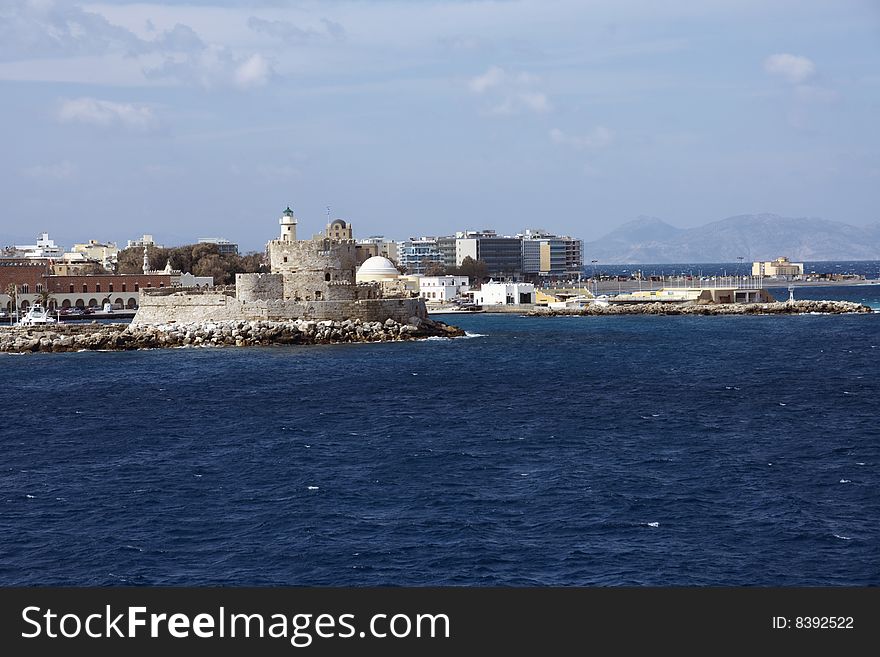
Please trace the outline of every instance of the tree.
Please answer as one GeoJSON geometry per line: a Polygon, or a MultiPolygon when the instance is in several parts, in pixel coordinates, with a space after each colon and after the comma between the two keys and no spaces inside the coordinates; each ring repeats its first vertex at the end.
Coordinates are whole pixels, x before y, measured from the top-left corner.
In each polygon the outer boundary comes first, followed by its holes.
{"type": "Polygon", "coordinates": [[[18,289],[16,285],[12,283],[9,283],[6,289],[6,294],[11,298],[8,304],[11,316],[17,308],[17,303],[18,289]]]}
{"type": "MultiPolygon", "coordinates": [[[[245,255],[229,254],[220,254],[217,244],[199,243],[169,248],[148,247],[148,256],[151,269],[161,271],[170,260],[172,269],[200,276],[212,276],[217,285],[234,283],[235,273],[258,273],[267,271],[266,258],[264,253],[251,252],[245,255]]],[[[119,273],[143,273],[143,247],[136,247],[122,250],[117,257],[117,269],[119,273]]]]}
{"type": "Polygon", "coordinates": [[[444,263],[439,262],[431,260],[427,260],[425,264],[425,276],[442,276],[446,274],[446,267],[444,263]]]}
{"type": "Polygon", "coordinates": [[[488,279],[488,268],[486,264],[483,260],[475,260],[470,256],[466,256],[459,267],[453,268],[452,273],[459,276],[467,276],[474,285],[481,285],[484,281],[488,279]]]}
{"type": "Polygon", "coordinates": [[[51,292],[47,289],[43,288],[43,289],[37,292],[38,302],[44,309],[48,310],[50,301],[52,301],[51,292]]]}

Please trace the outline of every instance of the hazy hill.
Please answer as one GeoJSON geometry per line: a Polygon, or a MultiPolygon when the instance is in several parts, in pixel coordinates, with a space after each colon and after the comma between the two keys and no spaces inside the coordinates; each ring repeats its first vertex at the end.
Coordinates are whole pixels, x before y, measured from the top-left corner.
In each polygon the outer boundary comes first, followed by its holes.
{"type": "Polygon", "coordinates": [[[735,216],[689,229],[679,229],[659,219],[642,217],[621,226],[598,240],[584,243],[584,259],[586,264],[595,259],[605,263],[653,263],[736,262],[739,256],[747,262],[770,259],[785,255],[796,261],[835,260],[863,260],[880,259],[880,223],[862,227],[814,218],[792,218],[769,214],[735,216]]]}

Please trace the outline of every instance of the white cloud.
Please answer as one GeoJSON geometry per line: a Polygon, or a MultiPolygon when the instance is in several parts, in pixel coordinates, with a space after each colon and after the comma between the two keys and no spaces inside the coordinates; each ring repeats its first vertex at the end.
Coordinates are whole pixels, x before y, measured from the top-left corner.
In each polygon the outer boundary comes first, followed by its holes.
{"type": "Polygon", "coordinates": [[[600,125],[592,129],[588,134],[580,136],[567,134],[557,128],[552,129],[549,133],[550,139],[555,143],[569,146],[578,150],[596,150],[609,146],[613,141],[615,137],[614,131],[604,126],[600,125]]]}
{"type": "Polygon", "coordinates": [[[141,130],[145,130],[155,126],[156,118],[151,108],[145,105],[128,103],[120,103],[87,97],[72,99],[65,99],[61,101],[56,116],[61,122],[78,122],[101,126],[122,126],[141,130]]]}
{"type": "Polygon", "coordinates": [[[246,88],[264,85],[267,82],[271,69],[266,59],[261,54],[254,54],[242,63],[235,69],[234,76],[234,81],[237,86],[241,88],[246,88]]]}
{"type": "Polygon", "coordinates": [[[487,113],[491,115],[508,115],[522,112],[545,113],[551,111],[553,107],[546,93],[534,87],[540,82],[538,77],[526,72],[513,73],[494,65],[488,68],[486,72],[469,80],[468,87],[473,93],[486,96],[494,99],[494,105],[488,109],[487,113]]]}
{"type": "Polygon", "coordinates": [[[764,69],[768,74],[780,76],[792,84],[799,84],[804,82],[811,78],[815,73],[815,65],[813,61],[806,57],[785,53],[770,55],[764,62],[764,69]]]}
{"type": "Polygon", "coordinates": [[[506,71],[498,66],[490,66],[486,73],[475,77],[469,81],[468,85],[473,93],[481,94],[492,88],[497,87],[503,83],[507,77],[506,71]]]}
{"type": "Polygon", "coordinates": [[[72,178],[76,172],[76,168],[70,162],[65,160],[59,163],[44,165],[36,165],[22,169],[22,173],[26,176],[30,178],[45,180],[66,180],[72,178]]]}

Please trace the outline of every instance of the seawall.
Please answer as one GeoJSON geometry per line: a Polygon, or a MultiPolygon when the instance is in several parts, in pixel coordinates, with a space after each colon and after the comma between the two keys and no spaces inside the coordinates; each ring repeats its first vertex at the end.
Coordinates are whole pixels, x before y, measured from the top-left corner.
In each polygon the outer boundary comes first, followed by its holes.
{"type": "Polygon", "coordinates": [[[285,322],[263,321],[216,321],[158,325],[88,324],[65,324],[42,327],[0,327],[0,352],[20,353],[94,351],[126,351],[140,349],[184,347],[189,346],[245,346],[296,345],[406,341],[436,336],[445,337],[459,337],[464,335],[464,330],[433,320],[413,317],[407,324],[388,319],[384,322],[363,322],[357,319],[342,321],[325,320],[321,321],[301,320],[285,322]]]}
{"type": "Polygon", "coordinates": [[[664,303],[659,302],[639,304],[601,305],[594,303],[582,309],[552,309],[545,307],[538,307],[525,314],[529,316],[586,316],[647,314],[652,315],[785,315],[819,313],[826,314],[869,313],[874,311],[868,306],[854,302],[842,301],[823,301],[801,300],[803,301],[766,303],[736,304],[694,304],[664,303]]]}

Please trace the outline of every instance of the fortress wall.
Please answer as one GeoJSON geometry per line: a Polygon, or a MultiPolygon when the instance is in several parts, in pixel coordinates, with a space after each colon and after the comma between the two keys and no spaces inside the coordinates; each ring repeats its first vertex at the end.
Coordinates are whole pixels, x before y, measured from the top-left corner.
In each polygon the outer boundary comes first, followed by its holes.
{"type": "Polygon", "coordinates": [[[241,318],[242,314],[241,302],[234,298],[221,293],[188,294],[184,292],[162,295],[141,294],[140,305],[131,325],[164,324],[172,322],[213,321],[235,320],[241,318]]]}
{"type": "Polygon", "coordinates": [[[390,318],[400,323],[407,323],[410,317],[428,318],[424,300],[420,298],[396,299],[371,299],[356,301],[342,301],[298,302],[283,300],[259,300],[243,302],[222,294],[207,294],[189,295],[181,293],[164,296],[143,295],[141,305],[131,324],[138,325],[216,321],[241,321],[260,320],[287,321],[296,319],[329,320],[343,321],[349,319],[359,319],[366,322],[383,321],[390,318]]]}
{"type": "Polygon", "coordinates": [[[261,273],[252,273],[250,274],[236,274],[236,297],[242,301],[249,301],[279,299],[283,297],[283,285],[282,276],[279,274],[261,273]]]}

